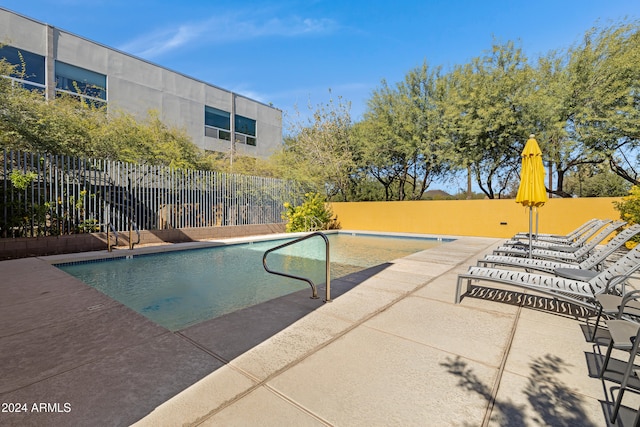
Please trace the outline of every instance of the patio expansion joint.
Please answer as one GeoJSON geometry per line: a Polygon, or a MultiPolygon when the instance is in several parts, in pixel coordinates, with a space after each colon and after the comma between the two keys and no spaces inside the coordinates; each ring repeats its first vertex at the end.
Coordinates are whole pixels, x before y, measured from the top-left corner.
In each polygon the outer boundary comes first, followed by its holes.
{"type": "MultiPolygon", "coordinates": [[[[306,359],[306,356],[298,360],[292,362],[280,370],[261,380],[250,373],[236,366],[227,363],[225,367],[246,377],[254,383],[252,386],[247,388],[233,397],[222,403],[207,413],[190,422],[183,424],[189,426],[198,426],[211,418],[220,412],[246,397],[258,389],[263,388],[267,390],[288,403],[327,426],[333,425],[302,405],[286,396],[277,390],[271,387],[268,382],[291,367],[306,359]]],[[[318,350],[314,349],[311,354],[318,350]]]]}
{"type": "Polygon", "coordinates": [[[313,412],[292,399],[273,388],[267,384],[263,386],[280,398],[284,400],[298,409],[304,412],[308,415],[314,418],[320,422],[328,426],[332,426],[333,424],[319,416],[319,415],[313,412]]]}
{"type": "Polygon", "coordinates": [[[180,331],[176,331],[171,333],[175,334],[174,335],[192,345],[207,354],[221,362],[225,365],[229,365],[230,361],[223,357],[212,351],[185,335],[180,331]]]}
{"type": "MultiPolygon", "coordinates": [[[[505,370],[506,364],[514,339],[523,305],[520,304],[515,314],[512,328],[509,334],[507,341],[496,376],[491,389],[490,396],[482,422],[481,427],[487,427],[490,425],[491,417],[496,402],[496,398],[498,393],[501,380],[505,370]]],[[[476,255],[475,254],[466,258],[455,266],[457,267],[463,265],[469,265],[469,261],[473,262],[476,255]]],[[[486,245],[485,250],[495,247],[496,243],[495,241],[490,244],[486,245]]]]}
{"type": "MultiPolygon", "coordinates": [[[[315,419],[326,426],[333,426],[333,424],[328,421],[299,403],[270,386],[266,379],[257,383],[236,396],[232,399],[224,403],[214,410],[187,425],[196,427],[211,418],[224,409],[230,406],[258,389],[263,388],[294,407],[300,411],[315,419]]],[[[241,370],[231,366],[231,368],[245,375],[252,376],[241,370]]]]}
{"type": "Polygon", "coordinates": [[[502,357],[490,394],[490,397],[481,426],[486,427],[490,425],[491,418],[502,378],[514,339],[516,332],[522,309],[522,305],[519,305],[513,323],[502,357]]]}

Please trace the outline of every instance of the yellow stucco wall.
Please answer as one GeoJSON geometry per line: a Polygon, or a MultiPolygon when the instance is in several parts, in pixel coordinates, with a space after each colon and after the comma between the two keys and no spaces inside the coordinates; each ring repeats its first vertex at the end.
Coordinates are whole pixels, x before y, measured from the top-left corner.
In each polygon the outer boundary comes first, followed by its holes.
{"type": "MultiPolygon", "coordinates": [[[[404,201],[386,202],[333,202],[331,207],[343,229],[448,235],[493,237],[508,238],[519,232],[529,230],[529,209],[523,207],[512,199],[495,200],[404,201]]],[[[591,218],[618,220],[620,215],[612,203],[622,198],[575,198],[569,199],[555,198],[549,200],[543,207],[539,208],[539,232],[565,234],[591,218]]],[[[533,225],[535,231],[536,214],[534,210],[533,225]]]]}

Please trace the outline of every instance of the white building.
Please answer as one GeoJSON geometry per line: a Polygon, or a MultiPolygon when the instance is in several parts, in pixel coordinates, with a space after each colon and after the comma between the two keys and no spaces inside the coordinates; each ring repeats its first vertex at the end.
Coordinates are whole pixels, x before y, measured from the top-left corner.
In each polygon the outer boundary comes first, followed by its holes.
{"type": "Polygon", "coordinates": [[[282,144],[282,111],[275,108],[157,65],[117,50],[83,38],[47,24],[20,15],[0,7],[0,57],[14,64],[26,63],[26,75],[12,77],[26,87],[39,89],[50,99],[63,92],[75,94],[90,102],[112,106],[127,111],[140,118],[146,117],[149,110],[157,110],[162,121],[168,125],[186,129],[196,145],[208,151],[229,152],[233,135],[235,153],[255,157],[268,157],[282,144]]]}

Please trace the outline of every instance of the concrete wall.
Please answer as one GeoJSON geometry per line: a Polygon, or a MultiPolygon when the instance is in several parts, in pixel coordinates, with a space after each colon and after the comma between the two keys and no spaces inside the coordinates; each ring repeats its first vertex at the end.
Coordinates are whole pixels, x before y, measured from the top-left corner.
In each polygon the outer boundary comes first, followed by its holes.
{"type": "MultiPolygon", "coordinates": [[[[12,238],[0,239],[0,260],[59,254],[107,250],[107,238],[106,233],[81,234],[27,238],[12,238]]],[[[285,232],[285,223],[280,224],[247,225],[237,226],[213,227],[141,231],[140,245],[151,244],[162,244],[250,236],[285,232]]],[[[118,236],[118,245],[116,249],[122,249],[126,250],[129,246],[129,237],[127,232],[120,232],[118,236]]],[[[138,240],[135,231],[131,236],[134,243],[138,240]]],[[[110,237],[111,243],[115,245],[115,239],[112,234],[110,237]]]]}
{"type": "MultiPolygon", "coordinates": [[[[332,203],[331,207],[343,229],[417,233],[468,236],[479,236],[508,238],[519,232],[529,230],[529,210],[511,199],[496,200],[409,201],[397,202],[362,202],[332,203]]],[[[620,214],[614,208],[613,202],[622,198],[582,198],[564,199],[554,198],[538,209],[539,225],[539,232],[564,234],[592,218],[619,220],[620,214]]],[[[534,232],[536,215],[534,211],[533,218],[534,232]]]]}

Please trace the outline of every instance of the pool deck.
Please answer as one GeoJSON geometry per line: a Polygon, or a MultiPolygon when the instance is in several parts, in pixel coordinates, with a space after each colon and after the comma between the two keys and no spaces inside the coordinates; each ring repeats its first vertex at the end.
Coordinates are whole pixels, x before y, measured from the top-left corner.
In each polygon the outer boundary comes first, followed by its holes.
{"type": "MultiPolygon", "coordinates": [[[[458,306],[453,303],[457,275],[504,240],[493,238],[457,237],[457,240],[333,282],[334,301],[325,304],[309,298],[308,290],[176,332],[168,331],[52,266],[52,262],[74,259],[74,255],[0,261],[0,425],[69,426],[123,425],[152,426],[202,425],[321,426],[423,425],[444,426],[585,426],[630,425],[640,404],[640,395],[626,392],[619,423],[607,422],[616,383],[596,378],[609,336],[604,330],[594,344],[587,341],[585,321],[565,311],[557,312],[532,308],[529,303],[544,304],[545,299],[525,299],[523,304],[507,303],[514,293],[500,291],[483,293],[484,297],[465,297],[458,306]]],[[[105,251],[89,256],[112,256],[105,251]]]]}

